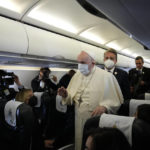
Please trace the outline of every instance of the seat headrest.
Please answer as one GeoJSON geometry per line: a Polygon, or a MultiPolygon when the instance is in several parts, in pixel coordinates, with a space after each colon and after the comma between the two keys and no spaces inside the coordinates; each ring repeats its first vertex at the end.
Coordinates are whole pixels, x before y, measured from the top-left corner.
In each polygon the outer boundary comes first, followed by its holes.
{"type": "Polygon", "coordinates": [[[17,110],[18,106],[22,104],[22,102],[14,101],[15,100],[11,100],[7,102],[4,109],[4,114],[5,120],[10,126],[15,127],[16,127],[16,117],[18,114],[16,113],[19,113],[19,110],[17,110]]]}
{"type": "Polygon", "coordinates": [[[145,93],[145,100],[150,100],[150,93],[145,93]]]}
{"type": "Polygon", "coordinates": [[[41,97],[43,93],[44,92],[34,92],[34,96],[38,97],[37,98],[37,104],[33,107],[40,107],[41,105],[41,97]]]}
{"type": "Polygon", "coordinates": [[[129,105],[129,116],[134,116],[138,106],[144,104],[150,104],[150,100],[141,100],[131,99],[129,105]]]}
{"type": "Polygon", "coordinates": [[[62,102],[62,96],[58,95],[56,97],[56,107],[57,111],[64,113],[68,112],[67,111],[67,105],[63,105],[62,102]]]}
{"type": "Polygon", "coordinates": [[[106,115],[105,113],[101,115],[99,123],[99,127],[108,127],[117,128],[122,131],[125,136],[130,144],[132,145],[132,125],[135,118],[133,117],[122,116],[107,114],[106,115]]]}

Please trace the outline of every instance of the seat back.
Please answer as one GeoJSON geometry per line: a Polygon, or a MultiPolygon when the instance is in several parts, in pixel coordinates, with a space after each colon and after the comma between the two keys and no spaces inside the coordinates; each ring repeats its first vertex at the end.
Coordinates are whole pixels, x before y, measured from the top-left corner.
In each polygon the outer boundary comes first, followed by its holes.
{"type": "Polygon", "coordinates": [[[132,144],[132,125],[135,118],[133,117],[122,116],[107,114],[102,114],[100,118],[99,127],[106,127],[117,128],[122,131],[122,132],[125,136],[130,144],[131,146],[132,144]]]}
{"type": "Polygon", "coordinates": [[[15,101],[7,101],[9,102],[4,102],[0,103],[1,107],[0,115],[2,116],[1,121],[0,130],[1,132],[0,139],[2,139],[1,144],[6,147],[4,147],[5,150],[14,148],[16,150],[21,150],[19,149],[25,150],[29,150],[30,146],[32,131],[33,124],[34,120],[34,116],[31,107],[23,103],[19,103],[15,101]]]}
{"type": "Polygon", "coordinates": [[[129,105],[129,116],[134,116],[136,112],[138,106],[144,104],[150,104],[150,100],[141,100],[131,99],[129,105]]]}
{"type": "Polygon", "coordinates": [[[145,100],[150,100],[150,93],[145,93],[144,96],[145,100]]]}

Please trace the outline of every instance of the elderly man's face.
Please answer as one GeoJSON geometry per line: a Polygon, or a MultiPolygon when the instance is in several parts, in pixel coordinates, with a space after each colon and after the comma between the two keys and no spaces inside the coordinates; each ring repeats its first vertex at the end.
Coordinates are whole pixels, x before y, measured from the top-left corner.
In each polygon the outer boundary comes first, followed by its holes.
{"type": "Polygon", "coordinates": [[[88,54],[84,52],[81,52],[78,57],[77,59],[78,63],[83,64],[87,64],[88,66],[89,71],[91,71],[92,65],[92,60],[88,54]]]}

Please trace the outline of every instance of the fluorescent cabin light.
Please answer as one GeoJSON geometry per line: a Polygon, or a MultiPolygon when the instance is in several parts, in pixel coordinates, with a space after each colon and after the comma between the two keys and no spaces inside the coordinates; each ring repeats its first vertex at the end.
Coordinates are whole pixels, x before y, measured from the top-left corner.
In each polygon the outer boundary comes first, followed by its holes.
{"type": "Polygon", "coordinates": [[[12,66],[2,65],[4,66],[0,66],[0,69],[9,70],[40,70],[40,68],[38,67],[33,67],[19,66],[12,66]]]}
{"type": "Polygon", "coordinates": [[[21,12],[21,8],[18,6],[16,5],[18,4],[16,4],[10,0],[0,0],[0,7],[2,7],[15,12],[19,12],[17,13],[21,12]]]}
{"type": "MultiPolygon", "coordinates": [[[[7,70],[29,70],[34,71],[32,70],[36,71],[39,71],[40,69],[40,67],[34,67],[20,66],[12,66],[6,65],[2,65],[1,67],[0,65],[0,69],[7,70]]],[[[54,68],[50,67],[50,70],[53,71],[68,71],[71,69],[65,68],[54,68]]]]}
{"type": "Polygon", "coordinates": [[[95,42],[100,44],[104,44],[105,42],[103,39],[98,36],[97,36],[92,33],[86,32],[84,32],[80,34],[80,36],[95,42]]]}
{"type": "Polygon", "coordinates": [[[35,8],[34,10],[29,13],[28,16],[29,17],[40,21],[50,25],[61,29],[69,32],[77,34],[76,33],[78,32],[76,28],[68,22],[63,19],[56,16],[55,16],[48,14],[37,11],[36,10],[35,8]]]}
{"type": "Polygon", "coordinates": [[[118,51],[122,49],[120,46],[112,42],[109,43],[105,45],[107,46],[114,49],[118,51]]]}

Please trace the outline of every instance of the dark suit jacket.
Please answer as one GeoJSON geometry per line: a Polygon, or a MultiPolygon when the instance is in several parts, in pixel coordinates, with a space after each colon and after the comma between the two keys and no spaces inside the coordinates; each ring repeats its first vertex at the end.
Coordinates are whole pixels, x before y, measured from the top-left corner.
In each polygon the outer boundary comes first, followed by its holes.
{"type": "Polygon", "coordinates": [[[31,82],[31,86],[33,90],[33,92],[43,92],[47,90],[51,89],[55,91],[57,90],[57,85],[54,84],[50,79],[46,79],[44,80],[45,84],[44,88],[41,88],[40,85],[40,81],[42,80],[37,79],[40,77],[36,76],[31,82]]]}
{"type": "MultiPolygon", "coordinates": [[[[125,100],[132,98],[131,97],[130,93],[130,89],[129,78],[127,72],[121,69],[117,68],[115,68],[113,74],[116,78],[118,82],[122,92],[124,99],[125,100]]],[[[104,70],[104,67],[103,68],[104,70]]]]}
{"type": "Polygon", "coordinates": [[[131,69],[129,72],[129,76],[130,86],[131,86],[135,87],[133,86],[137,85],[138,81],[139,81],[139,76],[145,83],[145,85],[141,86],[140,84],[138,87],[136,93],[136,94],[140,95],[138,94],[142,94],[146,92],[150,89],[150,69],[145,67],[143,67],[142,72],[140,75],[137,70],[136,69],[136,68],[131,69]]]}

